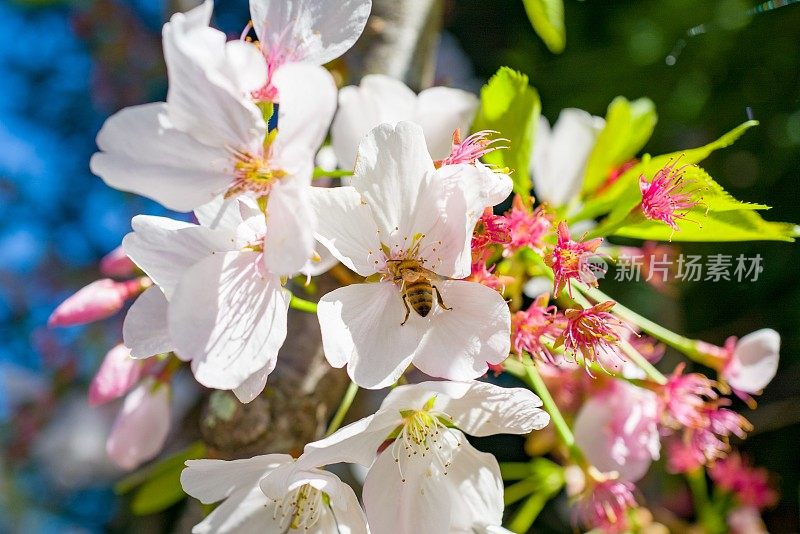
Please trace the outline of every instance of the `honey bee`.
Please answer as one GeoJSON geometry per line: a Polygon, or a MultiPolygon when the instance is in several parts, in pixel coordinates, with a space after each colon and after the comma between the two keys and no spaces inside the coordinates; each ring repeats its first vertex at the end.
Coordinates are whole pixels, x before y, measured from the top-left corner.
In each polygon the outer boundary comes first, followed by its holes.
{"type": "Polygon", "coordinates": [[[446,306],[439,290],[433,282],[444,278],[429,270],[422,267],[418,260],[410,259],[394,259],[386,260],[393,278],[393,282],[401,284],[402,299],[406,310],[405,316],[401,326],[407,322],[412,308],[420,317],[427,317],[433,306],[433,295],[435,291],[438,305],[445,310],[453,310],[446,306]]]}

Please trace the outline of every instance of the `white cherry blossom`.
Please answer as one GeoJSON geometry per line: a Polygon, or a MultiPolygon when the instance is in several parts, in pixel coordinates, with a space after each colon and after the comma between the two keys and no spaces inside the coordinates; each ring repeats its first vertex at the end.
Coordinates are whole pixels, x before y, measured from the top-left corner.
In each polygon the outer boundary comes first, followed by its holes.
{"type": "Polygon", "coordinates": [[[269,246],[270,254],[311,257],[313,244],[313,215],[308,211],[305,189],[310,185],[314,156],[326,133],[336,105],[336,89],[331,75],[321,67],[307,64],[287,64],[273,75],[273,83],[285,93],[278,111],[278,129],[267,134],[267,125],[251,94],[265,83],[267,74],[263,59],[255,45],[242,41],[226,42],[223,33],[208,26],[212,3],[207,2],[186,14],[176,14],[164,28],[164,46],[170,84],[166,103],[155,103],[124,109],[107,120],[96,139],[101,151],[92,157],[91,168],[110,186],[149,197],[176,211],[189,211],[210,202],[220,195],[248,194],[255,197],[268,197],[265,207],[268,214],[285,214],[292,219],[273,225],[270,238],[286,245],[283,251],[269,246]]]}
{"type": "MultiPolygon", "coordinates": [[[[214,228],[175,221],[162,217],[136,216],[132,223],[134,231],[123,240],[126,254],[153,280],[157,287],[148,289],[132,306],[125,321],[123,335],[134,357],[145,357],[172,350],[182,359],[189,360],[196,379],[205,386],[220,389],[234,389],[242,401],[252,400],[263,388],[266,377],[274,368],[278,351],[286,337],[286,324],[290,295],[281,285],[280,275],[266,249],[270,246],[270,235],[263,215],[254,201],[242,196],[236,202],[227,204],[224,216],[214,228]]],[[[280,219],[274,213],[269,223],[280,224],[280,219]]],[[[303,258],[297,258],[295,270],[303,265],[303,258]]],[[[278,264],[284,266],[283,258],[278,264]]]]}
{"type": "Polygon", "coordinates": [[[479,437],[501,433],[524,434],[547,425],[550,416],[539,408],[541,401],[531,391],[520,388],[505,388],[482,382],[427,382],[398,387],[391,391],[375,414],[346,426],[325,439],[307,445],[297,464],[304,467],[346,462],[369,466],[363,490],[363,499],[372,534],[417,534],[423,532],[471,532],[484,526],[501,524],[503,508],[503,485],[495,456],[475,450],[465,438],[464,433],[479,437]]]}
{"type": "Polygon", "coordinates": [[[421,127],[413,123],[400,121],[395,128],[387,123],[373,129],[362,141],[351,186],[332,189],[313,188],[312,205],[319,220],[317,238],[342,263],[359,274],[378,281],[346,286],[325,295],[320,301],[318,311],[326,357],[335,368],[347,365],[349,375],[362,387],[379,388],[393,384],[410,363],[431,376],[465,380],[477,378],[486,372],[488,363],[499,363],[507,357],[510,345],[510,312],[501,295],[488,287],[460,279],[470,275],[470,241],[472,230],[484,207],[500,201],[510,191],[496,191],[496,178],[468,165],[447,166],[436,170],[428,153],[421,127]],[[421,276],[430,282],[430,308],[413,307],[403,288],[421,276]]]}
{"type": "Polygon", "coordinates": [[[467,132],[478,106],[478,98],[463,90],[444,87],[435,87],[423,90],[418,96],[402,82],[387,75],[366,75],[358,86],[343,87],[339,93],[339,108],[334,119],[331,130],[332,144],[341,168],[352,169],[355,163],[356,154],[361,138],[377,125],[384,123],[395,124],[401,121],[415,122],[422,127],[429,152],[434,159],[443,159],[450,153],[452,134],[457,128],[467,132]]]}
{"type": "Polygon", "coordinates": [[[593,116],[581,109],[569,108],[561,111],[557,121],[551,126],[545,117],[541,117],[536,131],[530,165],[530,172],[533,180],[535,197],[540,201],[548,203],[555,207],[565,206],[579,193],[588,159],[597,139],[605,124],[604,119],[593,116]]]}
{"type": "Polygon", "coordinates": [[[268,73],[266,82],[254,95],[258,100],[280,102],[280,88],[272,82],[273,76],[283,65],[299,62],[322,65],[336,59],[351,48],[363,31],[371,10],[371,0],[339,0],[334,2],[323,0],[250,0],[250,9],[253,25],[268,73]]]}
{"type": "Polygon", "coordinates": [[[352,489],[333,474],[319,469],[298,469],[293,458],[285,454],[270,454],[246,459],[229,461],[204,459],[186,461],[187,466],[181,474],[181,483],[185,491],[205,504],[224,501],[191,531],[195,534],[218,533],[235,533],[284,534],[296,532],[306,534],[364,534],[368,532],[364,514],[352,489]]]}

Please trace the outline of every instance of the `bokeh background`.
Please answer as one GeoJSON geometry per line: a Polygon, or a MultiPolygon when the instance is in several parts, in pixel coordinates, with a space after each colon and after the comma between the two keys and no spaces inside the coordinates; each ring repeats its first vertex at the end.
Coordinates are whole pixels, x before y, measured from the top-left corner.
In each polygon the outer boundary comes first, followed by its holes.
{"type": "MultiPolygon", "coordinates": [[[[89,172],[88,161],[95,148],[94,137],[105,117],[124,106],[165,98],[166,82],[160,47],[160,27],[172,7],[166,0],[0,0],[0,532],[170,531],[177,513],[129,522],[124,504],[111,489],[118,474],[103,458],[103,443],[114,409],[89,409],[84,390],[105,351],[120,340],[120,320],[54,331],[46,328],[47,315],[68,295],[98,277],[97,260],[120,243],[134,213],[165,214],[163,208],[144,199],[110,189],[89,172]]],[[[652,98],[660,118],[647,152],[661,153],[708,142],[752,116],[762,122],[732,147],[712,155],[703,167],[738,198],[769,204],[768,219],[800,222],[800,45],[800,3],[776,2],[760,7],[749,0],[566,0],[567,49],[560,56],[551,55],[535,35],[519,0],[450,0],[447,9],[437,82],[476,89],[503,64],[527,73],[541,95],[544,113],[552,122],[563,107],[579,107],[601,116],[615,95],[652,98]]],[[[669,298],[642,284],[607,287],[628,305],[690,335],[721,344],[728,335],[743,335],[765,325],[783,334],[781,370],[749,416],[757,428],[740,449],[774,473],[782,495],[781,503],[765,515],[771,532],[797,532],[800,477],[800,305],[800,247],[785,242],[684,246],[684,253],[763,255],[764,271],[758,282],[685,283],[669,298]]],[[[214,24],[236,36],[248,18],[246,0],[219,0],[214,24]]],[[[683,488],[678,480],[660,478],[647,482],[680,507],[683,488]]],[[[509,441],[486,442],[504,458],[516,458],[509,441]]],[[[541,532],[560,532],[546,510],[537,524],[541,532]]]]}

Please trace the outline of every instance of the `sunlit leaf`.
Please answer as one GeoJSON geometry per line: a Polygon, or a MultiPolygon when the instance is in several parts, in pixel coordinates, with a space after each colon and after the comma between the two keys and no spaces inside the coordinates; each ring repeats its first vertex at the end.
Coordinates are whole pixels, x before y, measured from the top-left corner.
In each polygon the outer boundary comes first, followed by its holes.
{"type": "Polygon", "coordinates": [[[678,222],[680,230],[674,231],[667,225],[659,221],[646,220],[637,224],[623,227],[613,233],[618,236],[646,240],[696,242],[723,242],[746,241],[794,241],[794,238],[800,236],[797,225],[786,223],[765,221],[757,212],[747,210],[710,212],[706,213],[701,209],[694,209],[687,214],[687,218],[678,222]]]}
{"type": "Polygon", "coordinates": [[[638,180],[640,175],[644,174],[651,180],[657,170],[671,162],[678,161],[681,165],[697,163],[703,160],[715,150],[729,146],[734,142],[748,129],[757,125],[759,121],[747,121],[730,131],[712,143],[699,147],[651,157],[644,157],[641,161],[622,174],[618,180],[609,187],[599,192],[587,201],[579,213],[571,219],[579,220],[597,217],[610,211],[615,208],[620,209],[620,204],[626,204],[635,199],[638,194],[638,180]]]}
{"type": "Polygon", "coordinates": [[[493,130],[500,132],[500,136],[509,140],[509,149],[497,150],[488,154],[483,158],[486,162],[502,168],[507,167],[513,171],[511,175],[514,182],[514,191],[527,199],[530,193],[531,182],[528,170],[533,140],[541,109],[540,99],[536,90],[528,85],[528,76],[503,66],[481,90],[481,105],[473,124],[472,131],[493,130]]]}
{"type": "Polygon", "coordinates": [[[131,503],[131,511],[136,515],[148,515],[160,512],[181,501],[185,496],[180,480],[180,475],[184,465],[174,466],[155,477],[148,480],[137,489],[131,503]]]}
{"type": "Polygon", "coordinates": [[[566,34],[564,22],[564,9],[563,0],[523,0],[524,7],[535,31],[543,41],[551,52],[556,53],[560,53],[564,50],[566,42],[566,34]]]}
{"type": "Polygon", "coordinates": [[[599,136],[588,161],[583,186],[583,195],[588,194],[594,191],[603,184],[611,171],[633,158],[642,149],[649,139],[657,122],[657,115],[653,102],[645,97],[631,102],[623,97],[617,97],[610,103],[606,116],[606,124],[599,136]]]}

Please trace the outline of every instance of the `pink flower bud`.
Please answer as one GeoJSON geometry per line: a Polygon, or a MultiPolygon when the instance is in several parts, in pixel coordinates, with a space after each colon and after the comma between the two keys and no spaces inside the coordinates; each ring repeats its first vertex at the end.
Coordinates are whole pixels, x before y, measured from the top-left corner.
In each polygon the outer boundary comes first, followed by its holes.
{"type": "Polygon", "coordinates": [[[722,376],[734,391],[752,394],[759,394],[776,375],[779,361],[780,335],[772,329],[762,329],[745,336],[736,342],[728,360],[722,371],[722,376]]]}
{"type": "Polygon", "coordinates": [[[660,454],[659,415],[659,400],[654,392],[619,381],[614,381],[605,389],[600,391],[586,402],[578,413],[574,425],[576,443],[583,451],[589,462],[600,470],[606,472],[618,472],[621,480],[635,482],[642,478],[648,470],[652,461],[658,459],[660,454]]]}
{"type": "Polygon", "coordinates": [[[170,397],[168,384],[158,383],[151,379],[142,381],[139,386],[126,396],[122,409],[118,414],[106,443],[106,451],[110,458],[123,469],[130,470],[155,457],[162,449],[170,428],[170,397]]]}
{"type": "Polygon", "coordinates": [[[102,257],[99,265],[100,271],[104,276],[119,278],[124,278],[134,274],[136,267],[133,261],[128,258],[121,245],[102,257]]]}
{"type": "Polygon", "coordinates": [[[131,357],[130,350],[122,344],[118,344],[107,353],[99,369],[95,375],[89,387],[89,403],[94,406],[105,403],[120,397],[125,394],[138,382],[144,368],[144,362],[131,357]]]}
{"type": "Polygon", "coordinates": [[[126,300],[139,294],[150,283],[148,278],[119,282],[109,279],[103,279],[95,281],[81,289],[66,300],[54,310],[48,321],[48,327],[57,327],[70,326],[88,323],[104,319],[113,315],[121,309],[126,300]],[[146,279],[148,283],[144,283],[146,279]]]}

